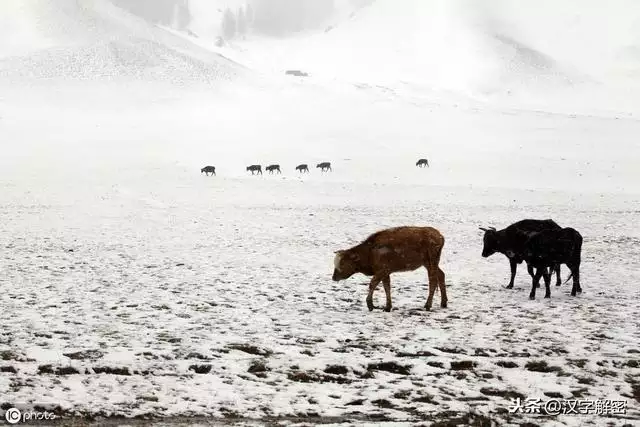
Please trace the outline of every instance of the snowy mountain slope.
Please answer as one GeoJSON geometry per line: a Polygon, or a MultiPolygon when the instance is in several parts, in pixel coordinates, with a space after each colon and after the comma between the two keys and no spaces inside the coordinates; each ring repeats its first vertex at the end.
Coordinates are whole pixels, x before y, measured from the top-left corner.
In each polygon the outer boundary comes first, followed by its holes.
{"type": "Polygon", "coordinates": [[[0,78],[8,79],[25,78],[104,79],[123,77],[135,77],[139,79],[181,82],[188,80],[210,82],[231,77],[241,69],[239,65],[215,53],[207,51],[120,9],[105,0],[87,0],[80,2],[69,0],[9,0],[0,4],[0,78]]]}
{"type": "Polygon", "coordinates": [[[531,4],[507,0],[494,0],[479,2],[460,0],[405,0],[401,1],[377,0],[323,33],[307,33],[282,41],[253,40],[242,45],[248,64],[277,72],[290,68],[303,69],[315,76],[329,79],[397,88],[402,84],[443,92],[453,92],[484,101],[494,101],[504,104],[519,104],[549,109],[565,104],[568,108],[581,109],[628,111],[639,110],[640,83],[637,78],[638,63],[632,54],[639,38],[640,7],[635,3],[622,0],[612,2],[605,8],[595,2],[580,3],[572,0],[531,4]]]}

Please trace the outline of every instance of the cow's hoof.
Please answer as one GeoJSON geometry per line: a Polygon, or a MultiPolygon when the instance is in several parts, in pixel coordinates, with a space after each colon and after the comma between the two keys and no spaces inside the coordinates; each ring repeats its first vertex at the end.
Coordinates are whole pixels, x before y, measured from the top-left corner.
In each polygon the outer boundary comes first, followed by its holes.
{"type": "Polygon", "coordinates": [[[575,297],[576,296],[576,292],[572,292],[571,295],[571,296],[575,297]]]}
{"type": "Polygon", "coordinates": [[[512,289],[514,285],[512,284],[508,285],[507,284],[506,289],[512,289]]]}
{"type": "Polygon", "coordinates": [[[431,309],[431,307],[427,305],[425,305],[425,307],[426,311],[430,311],[431,309]]]}
{"type": "Polygon", "coordinates": [[[390,306],[386,306],[384,309],[385,312],[389,312],[391,311],[391,307],[390,306]]]}
{"type": "Polygon", "coordinates": [[[447,308],[447,302],[443,302],[445,303],[441,303],[441,308],[447,308]]]}
{"type": "Polygon", "coordinates": [[[530,300],[535,300],[535,296],[531,295],[529,297],[530,300]]]}
{"type": "Polygon", "coordinates": [[[550,298],[550,295],[545,295],[544,298],[550,298]]]}

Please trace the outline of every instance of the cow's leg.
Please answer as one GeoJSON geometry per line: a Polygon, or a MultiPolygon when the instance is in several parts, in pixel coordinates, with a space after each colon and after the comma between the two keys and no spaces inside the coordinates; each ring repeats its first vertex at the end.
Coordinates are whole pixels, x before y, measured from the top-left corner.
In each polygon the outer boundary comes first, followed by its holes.
{"type": "MultiPolygon", "coordinates": [[[[531,276],[533,278],[535,275],[533,267],[528,263],[527,264],[527,270],[531,276]]],[[[540,284],[538,280],[537,282],[534,282],[537,289],[540,287],[540,284]]],[[[543,277],[547,277],[545,275],[546,271],[546,267],[543,271],[543,277]]]]}
{"type": "MultiPolygon", "coordinates": [[[[548,268],[546,267],[542,269],[542,276],[545,283],[545,287],[548,288],[550,284],[552,271],[553,266],[548,268]]],[[[541,287],[538,281],[537,286],[537,287],[541,287]]]]}
{"type": "Polygon", "coordinates": [[[550,288],[551,276],[553,267],[549,267],[548,271],[546,267],[543,270],[543,276],[545,284],[545,297],[543,298],[550,298],[550,288]]]}
{"type": "Polygon", "coordinates": [[[582,290],[580,286],[579,267],[579,262],[578,264],[574,264],[568,265],[569,268],[573,278],[573,284],[571,294],[571,296],[576,296],[577,292],[582,292],[582,290]]]}
{"type": "Polygon", "coordinates": [[[389,312],[391,311],[392,305],[391,294],[390,281],[390,277],[391,276],[387,275],[382,280],[386,298],[386,303],[384,311],[389,312]]]}
{"type": "Polygon", "coordinates": [[[440,290],[441,296],[441,307],[446,309],[448,301],[445,282],[445,273],[438,266],[438,285],[440,290]]]}
{"type": "Polygon", "coordinates": [[[517,262],[513,259],[509,258],[511,272],[510,281],[506,288],[509,289],[513,288],[514,284],[514,281],[517,269],[517,262]]]}
{"type": "Polygon", "coordinates": [[[431,265],[426,266],[428,272],[428,276],[429,288],[428,297],[427,301],[425,305],[426,310],[430,310],[432,306],[433,297],[438,286],[438,273],[436,265],[431,264],[431,265]]]}
{"type": "Polygon", "coordinates": [[[542,268],[538,268],[533,279],[532,289],[529,297],[531,300],[535,300],[536,283],[539,283],[540,278],[542,274],[542,268]]]}
{"type": "Polygon", "coordinates": [[[370,312],[374,309],[373,300],[373,296],[374,292],[378,285],[381,280],[381,277],[374,275],[371,280],[370,282],[368,295],[366,299],[367,306],[370,312]]]}
{"type": "Polygon", "coordinates": [[[562,282],[561,283],[560,268],[560,264],[556,264],[553,268],[553,270],[556,274],[556,286],[561,286],[562,282]]]}

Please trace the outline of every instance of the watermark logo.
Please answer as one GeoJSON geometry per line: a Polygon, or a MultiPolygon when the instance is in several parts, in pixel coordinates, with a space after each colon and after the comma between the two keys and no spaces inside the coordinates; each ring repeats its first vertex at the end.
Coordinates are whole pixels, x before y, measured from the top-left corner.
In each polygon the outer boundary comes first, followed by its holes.
{"type": "Polygon", "coordinates": [[[20,410],[16,408],[9,408],[5,413],[5,417],[6,421],[10,424],[15,424],[19,423],[22,419],[22,414],[20,410]]]}
{"type": "Polygon", "coordinates": [[[48,421],[56,419],[56,415],[51,412],[21,411],[14,407],[9,409],[5,413],[5,417],[6,421],[10,424],[26,423],[30,421],[41,421],[45,420],[48,421]]]}

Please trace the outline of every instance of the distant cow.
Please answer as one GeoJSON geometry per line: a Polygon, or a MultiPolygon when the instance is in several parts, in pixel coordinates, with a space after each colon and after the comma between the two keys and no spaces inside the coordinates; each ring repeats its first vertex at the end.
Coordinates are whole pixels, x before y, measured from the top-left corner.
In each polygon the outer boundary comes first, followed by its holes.
{"type": "Polygon", "coordinates": [[[309,169],[307,164],[301,164],[297,166],[296,167],[295,169],[301,173],[305,172],[308,173],[309,173],[309,169]]]}
{"type": "Polygon", "coordinates": [[[201,169],[201,173],[205,173],[208,177],[209,173],[216,175],[214,166],[206,166],[201,169]]]}
{"type": "MultiPolygon", "coordinates": [[[[530,299],[535,299],[535,285],[546,270],[546,269],[559,264],[566,264],[571,273],[568,279],[573,277],[573,284],[571,295],[575,297],[577,292],[582,292],[579,280],[580,276],[579,271],[581,260],[581,250],[583,239],[580,233],[571,227],[559,229],[548,229],[535,234],[526,241],[523,254],[524,260],[531,266],[536,269],[535,275],[530,273],[534,281],[530,295],[530,299]]],[[[550,298],[550,291],[549,280],[545,279],[545,283],[546,289],[545,298],[550,298]]]]}
{"type": "Polygon", "coordinates": [[[366,300],[368,309],[373,311],[373,294],[378,285],[382,281],[386,296],[385,311],[390,311],[392,307],[390,288],[390,274],[395,272],[412,271],[423,266],[428,270],[429,292],[425,307],[427,311],[431,309],[433,296],[438,286],[441,293],[441,307],[445,308],[447,304],[447,297],[445,283],[445,275],[439,266],[440,257],[444,243],[444,237],[437,229],[430,227],[420,227],[404,226],[382,230],[369,236],[365,241],[349,249],[336,251],[332,280],[337,281],[347,279],[357,272],[372,277],[370,282],[368,295],[366,300]]]}
{"type": "MultiPolygon", "coordinates": [[[[523,255],[525,242],[534,234],[546,230],[558,230],[562,228],[551,219],[544,220],[526,219],[512,224],[506,228],[501,230],[497,230],[493,227],[480,229],[484,231],[482,257],[488,257],[497,252],[501,253],[509,258],[511,270],[511,277],[509,283],[506,288],[513,288],[517,265],[522,263],[524,259],[523,255]]],[[[555,272],[557,276],[556,286],[561,285],[560,270],[560,265],[555,265],[550,273],[555,272]]],[[[532,267],[528,264],[528,270],[531,275],[532,267]]]]}
{"type": "Polygon", "coordinates": [[[275,171],[276,171],[281,174],[280,165],[276,164],[273,164],[268,166],[264,169],[266,170],[271,174],[275,171]]]}
{"type": "Polygon", "coordinates": [[[426,166],[429,167],[429,164],[427,159],[423,158],[421,159],[420,159],[416,162],[416,166],[421,168],[426,166]]]}
{"type": "Polygon", "coordinates": [[[251,171],[252,175],[257,172],[258,174],[262,175],[262,170],[261,165],[249,165],[251,166],[247,166],[246,170],[249,171],[251,171]]]}
{"type": "Polygon", "coordinates": [[[323,172],[327,170],[331,171],[332,170],[330,162],[324,162],[317,164],[316,168],[321,168],[322,173],[323,172]]]}

